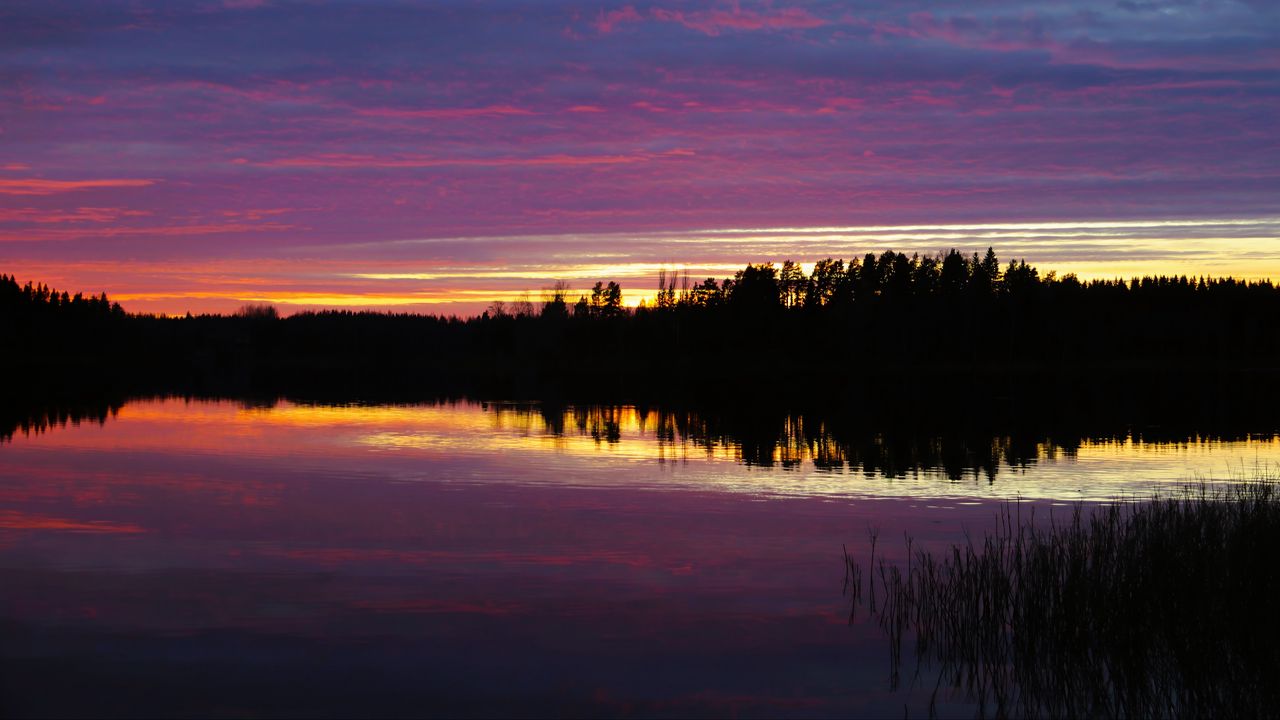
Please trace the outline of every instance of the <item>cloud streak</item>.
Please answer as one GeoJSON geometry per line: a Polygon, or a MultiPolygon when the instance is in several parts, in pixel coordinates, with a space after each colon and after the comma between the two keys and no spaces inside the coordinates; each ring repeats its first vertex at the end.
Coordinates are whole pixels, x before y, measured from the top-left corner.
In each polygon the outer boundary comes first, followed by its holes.
{"type": "Polygon", "coordinates": [[[135,179],[60,180],[50,180],[33,178],[17,179],[0,178],[0,195],[28,195],[35,196],[56,194],[103,188],[131,188],[144,187],[154,184],[153,180],[135,179]]]}
{"type": "Polygon", "coordinates": [[[238,159],[237,163],[254,165],[262,167],[297,168],[357,168],[402,169],[450,167],[532,167],[555,166],[563,167],[630,164],[665,158],[691,157],[696,153],[686,149],[674,149],[659,153],[646,153],[595,155],[578,155],[560,154],[525,157],[451,157],[407,156],[383,157],[366,155],[323,154],[314,156],[292,157],[256,162],[238,159]]]}

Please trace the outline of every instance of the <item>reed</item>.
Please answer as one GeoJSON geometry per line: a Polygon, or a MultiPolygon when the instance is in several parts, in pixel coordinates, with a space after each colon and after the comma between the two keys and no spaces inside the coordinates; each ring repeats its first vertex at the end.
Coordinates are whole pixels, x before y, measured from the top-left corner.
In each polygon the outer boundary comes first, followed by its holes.
{"type": "Polygon", "coordinates": [[[913,646],[916,660],[914,681],[936,680],[934,698],[947,689],[977,703],[979,715],[1027,717],[1200,717],[1255,716],[1273,713],[1280,700],[1280,614],[1273,605],[1280,597],[1280,498],[1275,479],[1259,472],[1259,479],[1227,484],[1189,486],[1174,494],[1088,507],[1078,504],[1069,512],[1048,515],[1023,502],[1006,503],[997,514],[996,530],[939,553],[909,545],[905,568],[872,554],[866,567],[846,551],[846,592],[852,597],[851,614],[866,605],[890,639],[890,684],[898,685],[905,647],[913,646]]]}

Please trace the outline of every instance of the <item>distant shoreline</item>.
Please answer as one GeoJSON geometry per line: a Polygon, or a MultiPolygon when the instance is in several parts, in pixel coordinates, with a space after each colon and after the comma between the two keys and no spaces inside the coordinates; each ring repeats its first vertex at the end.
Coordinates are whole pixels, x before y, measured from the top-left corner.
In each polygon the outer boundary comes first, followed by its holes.
{"type": "Polygon", "coordinates": [[[807,275],[794,263],[750,265],[724,281],[664,277],[654,306],[622,308],[618,284],[599,282],[590,295],[574,298],[554,287],[540,304],[494,305],[487,314],[467,320],[426,315],[333,311],[280,316],[269,306],[247,306],[237,314],[173,318],[129,314],[105,296],[74,296],[0,275],[0,335],[11,340],[0,365],[31,396],[103,391],[355,398],[460,396],[529,400],[657,403],[814,408],[904,416],[931,414],[1018,417],[1055,407],[1070,415],[1122,414],[1136,418],[1215,414],[1270,418],[1269,401],[1280,397],[1280,291],[1270,281],[1169,277],[1087,282],[1040,272],[1023,262],[1000,263],[994,252],[968,257],[955,253],[924,258],[888,252],[853,261],[823,260],[807,275]]]}

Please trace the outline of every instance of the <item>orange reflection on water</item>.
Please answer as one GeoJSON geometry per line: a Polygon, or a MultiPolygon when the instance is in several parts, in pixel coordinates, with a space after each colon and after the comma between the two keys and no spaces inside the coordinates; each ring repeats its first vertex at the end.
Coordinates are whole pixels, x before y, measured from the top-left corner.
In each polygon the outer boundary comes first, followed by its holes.
{"type": "MultiPolygon", "coordinates": [[[[1246,437],[1228,442],[1194,437],[1173,444],[1148,442],[1137,436],[1105,441],[1083,440],[1061,448],[1046,440],[1027,445],[1007,436],[962,442],[959,458],[942,440],[915,438],[904,452],[903,439],[870,435],[840,436],[822,423],[796,416],[766,420],[764,427],[726,428],[718,420],[628,406],[545,408],[529,405],[456,403],[428,405],[322,406],[283,401],[265,404],[169,399],[127,402],[114,420],[60,430],[14,442],[33,451],[100,452],[107,458],[142,452],[154,459],[133,471],[134,480],[154,488],[210,493],[221,500],[249,506],[275,502],[288,486],[273,475],[233,473],[215,483],[194,470],[199,463],[246,463],[317,477],[362,477],[374,469],[408,480],[567,486],[681,488],[776,496],[845,497],[941,497],[1097,499],[1148,492],[1154,487],[1204,478],[1229,479],[1280,467],[1280,437],[1246,437]]],[[[46,481],[89,502],[106,492],[83,468],[62,471],[50,464],[46,481]]]]}

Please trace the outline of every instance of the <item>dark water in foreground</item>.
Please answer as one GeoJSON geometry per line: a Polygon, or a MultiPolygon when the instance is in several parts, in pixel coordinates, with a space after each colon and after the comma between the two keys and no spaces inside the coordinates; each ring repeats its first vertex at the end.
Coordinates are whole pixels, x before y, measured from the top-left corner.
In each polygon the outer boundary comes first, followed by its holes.
{"type": "MultiPolygon", "coordinates": [[[[934,679],[890,690],[887,644],[879,627],[861,617],[851,626],[842,590],[842,546],[865,547],[868,526],[879,527],[882,552],[901,555],[904,531],[925,544],[943,545],[989,527],[999,504],[1014,497],[1046,506],[1145,493],[1198,477],[1235,478],[1280,461],[1280,442],[1270,436],[1158,443],[1119,439],[1056,443],[997,438],[979,444],[920,441],[905,449],[882,437],[824,444],[824,433],[788,426],[768,442],[704,432],[628,408],[547,414],[505,406],[334,407],[156,400],[128,402],[110,419],[15,436],[0,446],[0,715],[574,715],[901,716],[926,714],[934,679]]],[[[957,696],[937,705],[942,715],[971,716],[973,707],[957,696]]]]}

